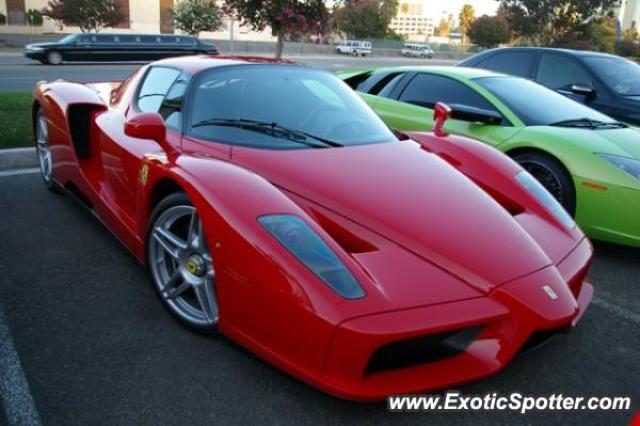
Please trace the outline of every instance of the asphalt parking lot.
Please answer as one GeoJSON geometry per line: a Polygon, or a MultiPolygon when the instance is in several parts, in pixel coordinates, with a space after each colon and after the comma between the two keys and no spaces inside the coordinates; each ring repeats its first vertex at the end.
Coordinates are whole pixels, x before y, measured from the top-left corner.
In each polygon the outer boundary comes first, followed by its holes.
{"type": "Polygon", "coordinates": [[[119,242],[92,216],[71,199],[46,192],[37,173],[0,177],[0,300],[42,424],[84,425],[89,424],[238,424],[242,423],[289,424],[341,424],[345,422],[407,424],[600,424],[605,425],[626,424],[639,407],[640,313],[640,250],[599,244],[591,278],[596,287],[596,298],[579,327],[571,335],[560,336],[542,348],[516,359],[508,368],[496,376],[460,389],[466,394],[519,392],[534,396],[557,394],[580,396],[631,396],[633,410],[612,412],[533,412],[524,417],[515,412],[439,412],[412,414],[394,414],[387,412],[385,404],[357,404],[331,398],[286,375],[224,338],[204,337],[187,331],[170,318],[156,298],[147,279],[146,272],[119,242]]]}
{"type": "MultiPolygon", "coordinates": [[[[385,404],[361,404],[342,401],[323,394],[271,366],[223,337],[205,337],[191,333],[172,320],[154,295],[145,270],[96,219],[71,199],[46,192],[37,173],[0,174],[0,369],[14,360],[22,366],[11,371],[24,393],[4,394],[5,410],[0,403],[0,426],[4,418],[18,415],[22,419],[40,419],[44,425],[145,424],[346,424],[458,424],[462,425],[563,424],[626,425],[640,407],[640,250],[596,243],[596,256],[590,277],[597,291],[593,304],[574,333],[556,338],[540,349],[517,358],[501,374],[460,389],[466,394],[508,393],[517,392],[532,396],[559,394],[567,396],[623,396],[633,398],[631,411],[532,412],[524,416],[514,412],[438,412],[407,414],[388,413],[385,404]],[[15,359],[6,359],[8,349],[14,350],[15,359]]],[[[119,79],[127,75],[141,64],[108,64],[44,66],[0,52],[0,91],[29,91],[37,80],[61,78],[81,81],[119,79]]],[[[308,64],[328,69],[389,65],[388,58],[330,57],[304,57],[308,64]]],[[[414,59],[396,59],[393,64],[416,63],[414,59]]]]}

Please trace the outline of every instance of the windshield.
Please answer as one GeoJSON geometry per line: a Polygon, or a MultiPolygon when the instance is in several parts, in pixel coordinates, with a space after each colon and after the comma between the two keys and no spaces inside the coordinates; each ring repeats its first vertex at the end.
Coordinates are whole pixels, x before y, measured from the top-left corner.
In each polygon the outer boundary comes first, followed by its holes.
{"type": "Polygon", "coordinates": [[[571,120],[586,119],[602,122],[615,122],[610,117],[595,111],[560,94],[531,81],[514,77],[484,77],[473,80],[494,95],[502,102],[527,126],[544,126],[571,120]]]}
{"type": "Polygon", "coordinates": [[[397,140],[391,131],[359,97],[343,82],[328,72],[291,65],[258,64],[226,67],[209,70],[198,78],[192,98],[189,126],[191,135],[203,139],[225,143],[270,149],[299,149],[314,146],[323,147],[379,143],[397,140]]]}
{"type": "Polygon", "coordinates": [[[72,43],[76,39],[78,35],[76,34],[71,34],[69,35],[68,35],[59,40],[59,43],[66,44],[72,43]]]}
{"type": "Polygon", "coordinates": [[[585,57],[584,61],[591,70],[600,77],[607,87],[617,93],[624,96],[640,96],[640,65],[628,60],[617,57],[604,57],[592,56],[590,57],[585,57]]]}

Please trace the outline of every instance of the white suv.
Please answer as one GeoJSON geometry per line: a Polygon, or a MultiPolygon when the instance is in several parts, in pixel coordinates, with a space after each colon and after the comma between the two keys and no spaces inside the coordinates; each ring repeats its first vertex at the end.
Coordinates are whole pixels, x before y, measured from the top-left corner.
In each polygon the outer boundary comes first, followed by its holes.
{"type": "Polygon", "coordinates": [[[412,57],[429,58],[429,59],[433,58],[434,54],[433,49],[429,46],[424,44],[412,43],[407,43],[403,45],[401,51],[401,55],[406,56],[412,57]]]}
{"type": "Polygon", "coordinates": [[[341,44],[336,47],[336,53],[341,54],[349,54],[355,56],[365,56],[372,53],[372,46],[370,42],[366,41],[346,40],[341,44]]]}

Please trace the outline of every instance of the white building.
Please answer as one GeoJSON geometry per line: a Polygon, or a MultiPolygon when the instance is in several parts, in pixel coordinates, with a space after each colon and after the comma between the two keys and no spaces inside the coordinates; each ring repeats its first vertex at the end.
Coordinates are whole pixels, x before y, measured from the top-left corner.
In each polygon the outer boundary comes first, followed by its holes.
{"type": "Polygon", "coordinates": [[[633,28],[640,30],[640,0],[622,0],[621,4],[619,8],[619,18],[621,25],[623,31],[628,29],[633,28]]]}
{"type": "Polygon", "coordinates": [[[389,27],[395,32],[404,36],[409,40],[422,41],[426,38],[434,34],[434,24],[433,20],[429,15],[425,2],[401,2],[399,6],[397,15],[392,20],[389,27]]]}
{"type": "MultiPolygon", "coordinates": [[[[169,12],[179,0],[117,0],[125,17],[124,23],[116,28],[111,28],[104,30],[111,32],[163,33],[171,33],[176,32],[169,12]]],[[[46,7],[48,0],[0,0],[0,13],[7,15],[8,25],[0,26],[0,32],[11,33],[31,33],[62,32],[66,33],[79,32],[79,27],[59,27],[51,20],[45,17],[43,27],[30,28],[25,21],[25,12],[30,9],[41,10],[46,7]]],[[[247,28],[239,27],[237,21],[234,26],[234,39],[239,40],[254,40],[271,41],[275,40],[269,29],[262,32],[254,32],[247,28]]],[[[224,30],[213,33],[201,33],[202,38],[229,39],[230,24],[227,20],[224,30]]]]}

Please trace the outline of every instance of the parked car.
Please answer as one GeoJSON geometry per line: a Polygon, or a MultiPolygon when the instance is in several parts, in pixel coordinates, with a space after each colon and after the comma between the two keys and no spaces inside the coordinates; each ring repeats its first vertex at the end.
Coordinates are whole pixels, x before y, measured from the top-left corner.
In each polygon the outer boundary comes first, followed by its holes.
{"type": "Polygon", "coordinates": [[[434,54],[433,49],[429,46],[424,44],[412,43],[405,43],[401,50],[401,55],[410,57],[429,58],[429,59],[433,58],[434,54]]]}
{"type": "MultiPolygon", "coordinates": [[[[185,325],[205,333],[222,333],[298,378],[339,397],[360,400],[383,400],[387,395],[441,389],[495,374],[523,349],[531,348],[558,332],[573,329],[587,309],[594,290],[586,278],[592,255],[590,242],[557,202],[517,163],[481,143],[462,137],[421,132],[401,141],[352,90],[327,71],[257,58],[244,60],[201,56],[158,61],[137,71],[123,82],[84,84],[57,81],[38,83],[32,113],[43,180],[47,188],[70,193],[91,210],[150,271],[152,285],[168,312],[185,325]]],[[[579,359],[578,351],[566,353],[579,359]]]]}
{"type": "Polygon", "coordinates": [[[403,67],[345,73],[341,76],[353,87],[363,93],[363,97],[390,127],[402,130],[431,130],[434,124],[431,118],[435,102],[444,102],[452,108],[452,119],[446,122],[445,130],[482,141],[508,154],[539,180],[575,219],[590,237],[640,248],[640,131],[531,81],[485,70],[456,67],[403,67]]]}
{"type": "Polygon", "coordinates": [[[367,41],[347,40],[342,43],[336,47],[336,52],[339,54],[347,54],[355,56],[364,56],[372,54],[372,44],[367,41]]]}
{"type": "Polygon", "coordinates": [[[487,69],[530,79],[557,91],[566,96],[621,121],[640,127],[640,65],[624,58],[614,55],[596,52],[546,48],[498,48],[479,53],[461,62],[459,66],[487,69]]]}
{"type": "Polygon", "coordinates": [[[82,33],[69,35],[56,42],[46,43],[37,43],[26,45],[24,54],[28,58],[54,65],[58,65],[65,61],[140,61],[155,60],[175,56],[199,54],[217,55],[218,51],[215,45],[205,43],[191,36],[179,35],[148,35],[126,34],[88,34],[82,33]]]}

